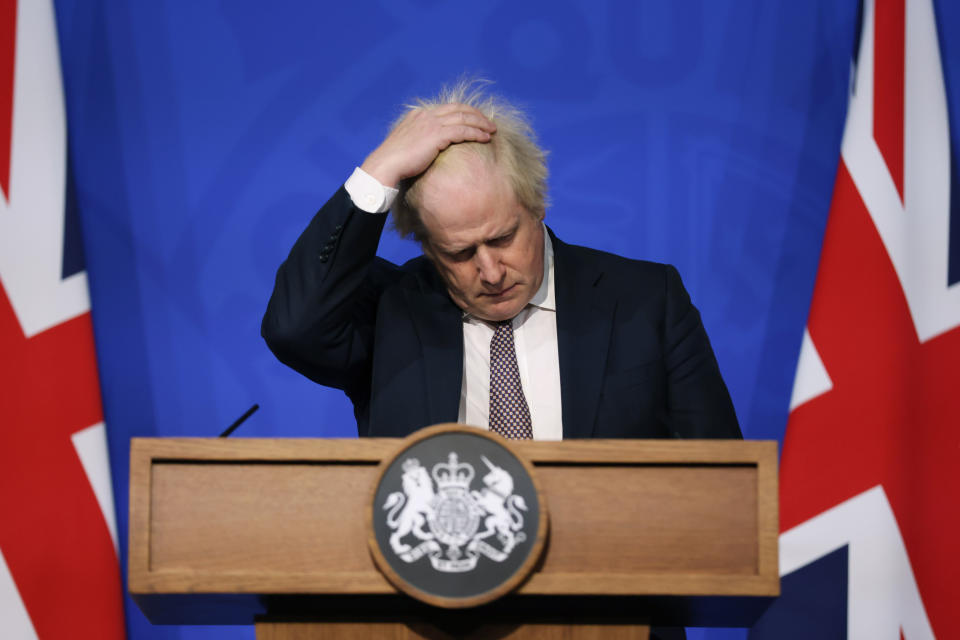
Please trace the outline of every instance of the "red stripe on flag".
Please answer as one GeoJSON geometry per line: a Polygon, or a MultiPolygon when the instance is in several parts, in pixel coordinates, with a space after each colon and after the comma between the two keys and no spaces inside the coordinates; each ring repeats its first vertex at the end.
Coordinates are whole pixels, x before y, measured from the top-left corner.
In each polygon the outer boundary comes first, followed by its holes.
{"type": "Polygon", "coordinates": [[[0,0],[0,189],[9,201],[10,197],[9,186],[10,177],[12,132],[13,98],[15,59],[17,15],[17,0],[0,0]]]}
{"type": "Polygon", "coordinates": [[[40,640],[77,637],[124,638],[121,586],[118,563],[107,524],[69,436],[102,420],[90,313],[54,327],[26,340],[3,288],[0,283],[0,353],[4,353],[0,381],[0,547],[40,640]]]}
{"type": "Polygon", "coordinates": [[[901,198],[903,202],[904,160],[904,112],[905,42],[905,0],[876,0],[874,51],[874,136],[901,198]]]}

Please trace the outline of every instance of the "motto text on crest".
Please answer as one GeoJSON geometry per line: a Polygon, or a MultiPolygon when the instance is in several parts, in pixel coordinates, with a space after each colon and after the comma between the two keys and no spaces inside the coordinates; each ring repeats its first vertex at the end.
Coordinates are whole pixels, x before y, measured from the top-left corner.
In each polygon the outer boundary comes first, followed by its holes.
{"type": "Polygon", "coordinates": [[[383,507],[387,512],[386,525],[392,530],[390,545],[394,553],[405,562],[412,563],[427,555],[434,569],[449,573],[467,572],[474,569],[481,555],[497,562],[505,561],[517,544],[526,541],[522,511],[528,511],[523,496],[513,494],[514,482],[510,474],[481,455],[482,460],[489,470],[482,478],[483,487],[479,491],[469,489],[476,472],[471,464],[459,462],[457,453],[450,452],[446,463],[436,463],[429,474],[416,458],[407,458],[402,465],[402,491],[390,493],[383,507]],[[497,546],[490,544],[491,536],[496,536],[497,546]]]}

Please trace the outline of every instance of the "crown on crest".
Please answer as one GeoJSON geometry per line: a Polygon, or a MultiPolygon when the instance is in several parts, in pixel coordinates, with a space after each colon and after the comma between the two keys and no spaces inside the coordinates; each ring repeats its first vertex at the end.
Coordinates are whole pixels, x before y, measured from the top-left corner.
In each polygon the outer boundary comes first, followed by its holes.
{"type": "Polygon", "coordinates": [[[448,456],[448,462],[444,463],[437,463],[432,470],[432,475],[437,484],[439,489],[450,487],[459,487],[467,490],[475,474],[473,467],[468,463],[459,463],[456,452],[450,452],[448,456]]]}
{"type": "Polygon", "coordinates": [[[404,472],[410,471],[420,467],[420,461],[416,458],[407,458],[402,464],[402,468],[404,472]]]}

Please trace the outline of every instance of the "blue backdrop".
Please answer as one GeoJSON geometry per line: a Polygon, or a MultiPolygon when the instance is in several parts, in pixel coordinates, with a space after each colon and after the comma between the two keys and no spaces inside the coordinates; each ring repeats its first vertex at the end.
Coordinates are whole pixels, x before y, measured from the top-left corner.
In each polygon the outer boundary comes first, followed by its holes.
{"type": "MultiPolygon", "coordinates": [[[[56,0],[69,124],[70,159],[84,236],[124,563],[126,558],[128,445],[130,436],[214,436],[255,401],[263,407],[239,432],[246,436],[350,436],[356,433],[349,402],[340,392],[319,387],[277,363],[259,337],[259,324],[278,264],[313,213],[380,140],[402,101],[434,90],[466,71],[494,79],[497,90],[528,107],[550,157],[552,206],[547,221],[565,240],[677,265],[704,319],[747,437],[781,439],[839,153],[857,16],[857,0],[570,1],[465,3],[435,0],[329,2],[56,0]]],[[[939,0],[935,3],[954,131],[960,131],[960,3],[939,0]]],[[[128,627],[131,639],[253,638],[250,628],[152,627],[128,598],[128,627]]],[[[417,252],[413,245],[385,235],[380,254],[399,261],[417,252]]],[[[690,637],[743,638],[745,631],[694,631],[690,637]]]]}

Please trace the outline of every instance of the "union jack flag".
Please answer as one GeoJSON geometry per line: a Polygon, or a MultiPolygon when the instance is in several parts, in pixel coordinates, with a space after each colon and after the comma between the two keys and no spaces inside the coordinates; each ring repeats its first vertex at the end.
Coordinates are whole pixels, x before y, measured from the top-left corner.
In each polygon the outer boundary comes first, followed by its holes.
{"type": "Polygon", "coordinates": [[[124,629],[115,521],[83,256],[68,175],[65,117],[53,7],[49,0],[0,0],[0,637],[13,639],[123,638],[124,629]]]}
{"type": "Polygon", "coordinates": [[[960,395],[956,390],[960,362],[960,214],[956,187],[957,166],[951,157],[948,115],[932,0],[864,0],[841,155],[811,308],[798,365],[781,463],[781,570],[784,594],[752,631],[752,638],[832,638],[908,640],[957,637],[960,613],[954,601],[960,562],[956,537],[960,526],[960,395]]]}

